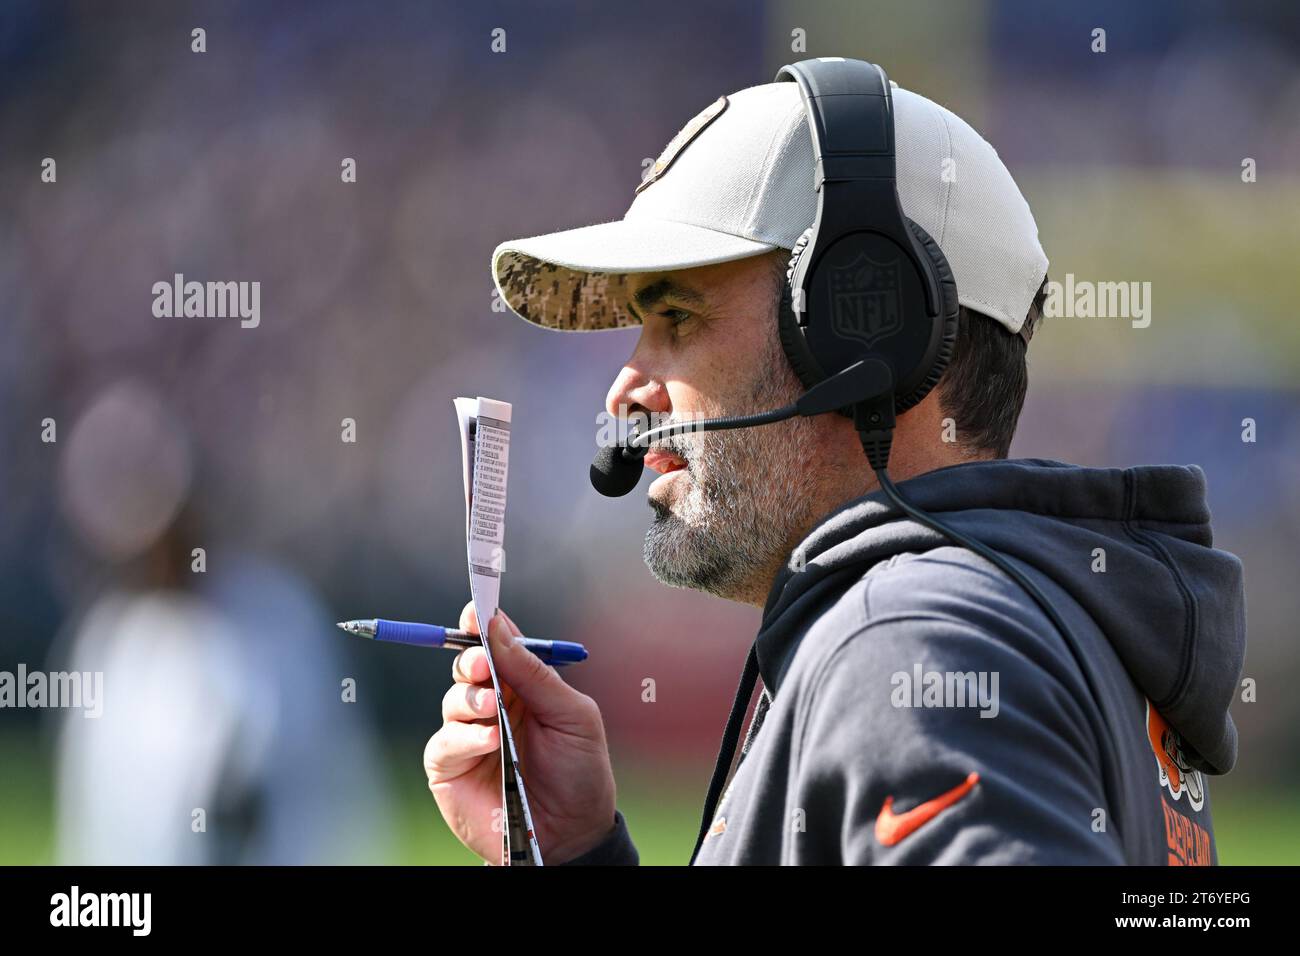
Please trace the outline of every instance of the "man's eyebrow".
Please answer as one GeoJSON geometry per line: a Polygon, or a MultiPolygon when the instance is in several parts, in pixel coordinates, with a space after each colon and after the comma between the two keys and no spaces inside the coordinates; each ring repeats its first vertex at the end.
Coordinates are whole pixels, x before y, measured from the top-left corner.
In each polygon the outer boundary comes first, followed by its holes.
{"type": "Polygon", "coordinates": [[[665,299],[671,298],[684,304],[697,307],[705,304],[705,296],[696,289],[669,278],[663,278],[652,283],[637,291],[633,297],[634,304],[641,311],[649,311],[651,306],[665,299]]]}

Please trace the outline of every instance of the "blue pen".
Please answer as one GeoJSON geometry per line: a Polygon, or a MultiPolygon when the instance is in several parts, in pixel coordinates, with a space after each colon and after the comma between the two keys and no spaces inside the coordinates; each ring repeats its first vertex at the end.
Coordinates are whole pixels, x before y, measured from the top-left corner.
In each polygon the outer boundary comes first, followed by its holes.
{"type": "MultiPolygon", "coordinates": [[[[348,633],[380,641],[402,643],[425,647],[449,647],[457,650],[482,645],[480,637],[463,630],[421,623],[372,619],[338,622],[337,626],[348,633]]],[[[518,640],[546,663],[556,666],[580,662],[587,658],[588,652],[582,644],[574,642],[536,639],[524,637],[518,640]]]]}

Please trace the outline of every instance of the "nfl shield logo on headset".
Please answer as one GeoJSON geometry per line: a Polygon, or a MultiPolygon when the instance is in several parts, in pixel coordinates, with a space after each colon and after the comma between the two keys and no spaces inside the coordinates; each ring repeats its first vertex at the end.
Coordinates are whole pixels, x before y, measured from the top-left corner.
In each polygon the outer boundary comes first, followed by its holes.
{"type": "Polygon", "coordinates": [[[882,263],[872,260],[864,253],[860,253],[850,264],[830,269],[830,293],[834,332],[838,337],[871,346],[898,331],[902,325],[902,308],[899,269],[897,261],[882,263]]]}

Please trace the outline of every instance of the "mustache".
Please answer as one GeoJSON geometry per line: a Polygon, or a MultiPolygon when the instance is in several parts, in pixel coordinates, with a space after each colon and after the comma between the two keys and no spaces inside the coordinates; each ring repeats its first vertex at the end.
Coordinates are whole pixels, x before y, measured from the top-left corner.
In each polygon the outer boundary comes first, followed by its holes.
{"type": "Polygon", "coordinates": [[[690,462],[693,456],[698,455],[699,451],[698,444],[691,440],[697,437],[697,435],[676,435],[652,442],[649,446],[651,450],[675,456],[685,461],[690,462]]]}
{"type": "MultiPolygon", "coordinates": [[[[658,438],[650,443],[647,450],[675,456],[689,462],[692,457],[698,454],[698,440],[704,433],[696,432],[685,433],[658,438]]],[[[650,427],[640,429],[641,432],[667,427],[690,424],[696,420],[703,420],[705,416],[701,416],[697,419],[672,417],[652,422],[650,427]]]]}

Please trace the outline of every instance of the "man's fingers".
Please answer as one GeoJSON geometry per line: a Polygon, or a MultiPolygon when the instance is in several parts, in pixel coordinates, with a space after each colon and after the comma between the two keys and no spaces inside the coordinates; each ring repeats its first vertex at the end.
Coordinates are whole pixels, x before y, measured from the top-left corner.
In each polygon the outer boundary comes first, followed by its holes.
{"type": "MultiPolygon", "coordinates": [[[[453,661],[452,672],[454,681],[459,684],[491,686],[491,676],[486,657],[486,651],[481,647],[471,647],[460,652],[453,661]]],[[[508,633],[510,637],[522,636],[520,629],[500,609],[493,623],[499,640],[504,641],[503,633],[508,633]]],[[[461,629],[478,634],[477,623],[472,601],[463,608],[460,620],[461,629]]],[[[502,697],[504,703],[508,709],[517,696],[508,683],[502,685],[502,697]]],[[[489,713],[495,713],[495,704],[489,696],[489,713]]],[[[500,653],[498,648],[493,653],[500,653]]]]}
{"type": "MultiPolygon", "coordinates": [[[[472,600],[463,609],[458,623],[460,628],[474,634],[482,636],[478,626],[476,614],[472,600]]],[[[509,633],[513,636],[522,636],[522,632],[503,609],[498,608],[497,613],[505,620],[509,633]]]]}
{"type": "MultiPolygon", "coordinates": [[[[453,661],[452,673],[455,683],[459,685],[482,685],[491,690],[491,675],[487,662],[485,650],[481,647],[472,647],[460,652],[453,661]]],[[[508,708],[515,697],[514,693],[509,686],[502,686],[503,701],[508,708]]],[[[489,696],[490,707],[494,708],[495,704],[491,696],[489,696]]]]}
{"type": "Polygon", "coordinates": [[[474,634],[479,634],[473,602],[471,601],[465,605],[461,613],[459,621],[459,628],[474,634]]]}
{"type": "Polygon", "coordinates": [[[453,778],[463,773],[482,756],[495,752],[500,747],[499,730],[496,724],[487,725],[459,722],[448,722],[433,735],[425,746],[424,765],[430,783],[453,778]]]}
{"type": "Polygon", "coordinates": [[[472,721],[496,716],[495,694],[490,686],[456,683],[451,687],[443,698],[442,715],[445,722],[456,721],[472,721]]]}
{"type": "Polygon", "coordinates": [[[472,647],[459,652],[453,661],[452,672],[454,680],[459,683],[478,684],[490,684],[491,678],[485,651],[480,647],[472,647]]]}

